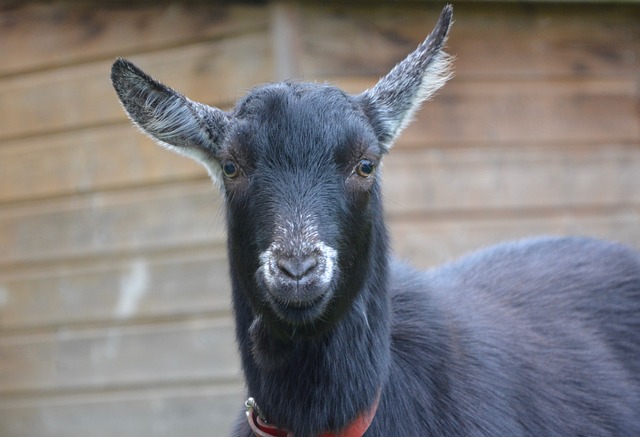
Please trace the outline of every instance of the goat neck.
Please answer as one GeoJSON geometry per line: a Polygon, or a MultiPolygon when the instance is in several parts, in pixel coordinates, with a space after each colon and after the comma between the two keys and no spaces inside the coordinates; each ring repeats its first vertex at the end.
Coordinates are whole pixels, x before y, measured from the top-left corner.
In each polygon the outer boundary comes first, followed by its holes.
{"type": "MultiPolygon", "coordinates": [[[[234,312],[236,320],[236,333],[249,394],[255,399],[266,419],[284,429],[291,430],[295,437],[318,436],[331,430],[342,430],[355,420],[371,410],[388,377],[390,346],[390,309],[387,291],[387,238],[381,218],[373,224],[367,256],[369,262],[362,262],[360,268],[367,268],[368,274],[343,275],[348,278],[363,277],[361,284],[347,283],[346,286],[357,286],[358,290],[351,305],[345,305],[343,316],[331,325],[318,327],[319,334],[314,326],[289,327],[275,321],[275,316],[267,314],[256,315],[244,295],[252,291],[247,289],[246,273],[241,263],[231,261],[234,312]]],[[[230,232],[229,248],[236,247],[232,237],[230,232]]],[[[229,257],[238,256],[231,249],[229,257]]]]}

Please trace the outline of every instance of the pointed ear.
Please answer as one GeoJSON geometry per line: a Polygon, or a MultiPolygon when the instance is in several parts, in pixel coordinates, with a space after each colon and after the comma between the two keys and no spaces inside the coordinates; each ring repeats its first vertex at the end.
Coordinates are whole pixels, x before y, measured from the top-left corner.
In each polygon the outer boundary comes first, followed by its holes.
{"type": "Polygon", "coordinates": [[[358,96],[375,129],[382,146],[388,150],[400,133],[409,123],[422,102],[430,98],[452,75],[450,67],[451,59],[443,50],[452,21],[452,6],[447,4],[442,11],[436,26],[426,40],[420,44],[418,48],[397,65],[372,88],[358,96]]]}
{"type": "Polygon", "coordinates": [[[220,110],[192,101],[175,91],[151,78],[129,61],[119,58],[112,66],[111,77],[112,83],[129,118],[146,134],[163,147],[196,160],[206,167],[214,182],[221,183],[221,168],[213,156],[226,136],[229,120],[227,114],[220,110]]]}

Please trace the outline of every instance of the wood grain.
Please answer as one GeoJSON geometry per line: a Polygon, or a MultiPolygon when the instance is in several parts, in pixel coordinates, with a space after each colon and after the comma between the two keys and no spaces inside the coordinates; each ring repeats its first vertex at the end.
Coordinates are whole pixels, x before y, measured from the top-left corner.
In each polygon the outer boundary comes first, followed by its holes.
{"type": "Polygon", "coordinates": [[[144,387],[174,383],[197,383],[201,381],[231,380],[237,377],[239,365],[234,339],[233,327],[230,318],[196,319],[179,322],[124,327],[114,326],[104,329],[69,329],[51,333],[7,335],[0,338],[0,355],[3,359],[0,368],[0,394],[10,394],[58,391],[101,390],[109,388],[144,387]]]}
{"type": "MultiPolygon", "coordinates": [[[[113,58],[98,61],[0,79],[0,140],[75,129],[120,121],[126,118],[109,80],[110,70],[113,58]]],[[[272,73],[269,44],[266,31],[256,31],[251,33],[228,38],[221,41],[210,41],[195,43],[188,46],[133,55],[128,58],[153,76],[185,94],[210,104],[228,105],[253,85],[270,80],[272,73]]]]}
{"type": "Polygon", "coordinates": [[[190,385],[75,394],[62,394],[38,398],[24,397],[8,401],[0,397],[0,435],[27,437],[111,437],[115,435],[126,437],[152,436],[171,437],[182,435],[193,437],[225,436],[230,434],[231,423],[240,413],[245,399],[243,385],[239,382],[234,383],[205,383],[190,385]]]}
{"type": "MultiPolygon", "coordinates": [[[[482,2],[478,4],[455,5],[455,22],[448,45],[448,52],[456,57],[455,66],[456,76],[461,78],[512,77],[530,78],[569,76],[633,77],[637,69],[637,59],[640,52],[640,30],[637,25],[640,18],[640,9],[633,6],[590,5],[585,3],[579,8],[565,5],[505,4],[493,8],[482,2]]],[[[303,71],[306,76],[317,78],[339,74],[357,75],[370,74],[379,76],[384,74],[425,39],[437,20],[441,5],[423,5],[419,8],[400,4],[389,5],[377,4],[362,7],[333,5],[312,5],[303,9],[303,71]],[[340,38],[328,38],[327,35],[340,35],[340,38]]]]}
{"type": "Polygon", "coordinates": [[[561,209],[544,211],[534,210],[517,214],[502,214],[461,216],[457,219],[436,216],[429,218],[424,216],[410,217],[392,222],[390,226],[394,250],[402,257],[409,260],[418,267],[426,268],[446,262],[489,245],[516,239],[521,239],[533,236],[588,236],[616,241],[640,249],[640,207],[636,206],[588,210],[561,209]]]}
{"type": "Polygon", "coordinates": [[[211,187],[210,182],[206,180],[170,186],[151,187],[138,190],[118,191],[21,205],[0,210],[0,264],[44,260],[68,257],[72,258],[116,254],[123,251],[160,250],[176,245],[193,244],[221,244],[224,240],[220,195],[211,187]]]}
{"type": "MultiPolygon", "coordinates": [[[[640,138],[640,125],[636,111],[638,98],[637,80],[628,79],[613,80],[576,78],[570,81],[556,80],[467,81],[453,79],[430,101],[425,103],[416,118],[402,134],[397,143],[402,146],[423,147],[435,144],[465,145],[521,142],[538,143],[560,142],[589,144],[615,141],[638,142],[640,138]]],[[[331,81],[353,93],[359,93],[375,84],[375,79],[359,77],[333,77],[331,81]]]]}
{"type": "Polygon", "coordinates": [[[468,211],[558,209],[577,207],[605,207],[640,203],[640,148],[632,146],[610,145],[585,147],[556,146],[542,147],[520,144],[515,144],[511,147],[440,148],[411,150],[403,149],[393,150],[385,160],[383,169],[386,211],[392,215],[405,214],[455,213],[468,211]]]}
{"type": "Polygon", "coordinates": [[[6,334],[15,330],[52,329],[68,326],[100,325],[104,326],[113,323],[149,323],[195,316],[228,314],[230,310],[230,287],[228,283],[226,253],[222,248],[216,246],[199,250],[192,248],[179,252],[159,253],[143,253],[119,256],[114,259],[93,259],[72,262],[57,260],[49,264],[19,269],[14,268],[0,276],[0,287],[4,303],[0,307],[0,330],[6,334]]]}
{"type": "Polygon", "coordinates": [[[267,18],[262,7],[248,5],[194,4],[167,4],[136,6],[117,4],[64,3],[42,4],[29,2],[22,6],[2,11],[0,18],[0,58],[4,60],[0,66],[0,75],[13,75],[30,71],[58,68],[62,65],[77,64],[101,58],[112,58],[146,51],[165,50],[169,47],[184,46],[196,41],[213,40],[231,35],[253,31],[267,26],[267,18]]]}
{"type": "Polygon", "coordinates": [[[206,177],[206,170],[193,161],[163,150],[131,125],[125,122],[120,124],[4,142],[0,150],[0,203],[32,199],[42,199],[129,187],[135,185],[142,185],[206,177]]]}

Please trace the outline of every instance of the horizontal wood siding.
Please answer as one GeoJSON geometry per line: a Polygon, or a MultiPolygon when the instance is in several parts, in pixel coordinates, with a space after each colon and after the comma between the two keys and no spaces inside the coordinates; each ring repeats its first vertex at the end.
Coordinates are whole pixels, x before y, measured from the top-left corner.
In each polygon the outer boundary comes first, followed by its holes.
{"type": "MultiPolygon", "coordinates": [[[[156,77],[194,99],[227,108],[255,84],[288,76],[335,83],[354,93],[371,86],[425,37],[438,16],[439,5],[410,3],[327,4],[318,2],[223,5],[210,2],[105,6],[97,2],[26,2],[0,8],[0,364],[0,436],[226,436],[243,403],[243,386],[235,347],[227,276],[223,203],[201,166],[159,148],[129,125],[109,82],[109,68],[115,56],[126,56],[156,77]]],[[[640,245],[640,5],[465,3],[455,5],[455,24],[448,48],[455,57],[455,78],[424,107],[385,160],[384,170],[386,213],[396,254],[426,268],[488,244],[538,234],[585,234],[640,245]]]]}

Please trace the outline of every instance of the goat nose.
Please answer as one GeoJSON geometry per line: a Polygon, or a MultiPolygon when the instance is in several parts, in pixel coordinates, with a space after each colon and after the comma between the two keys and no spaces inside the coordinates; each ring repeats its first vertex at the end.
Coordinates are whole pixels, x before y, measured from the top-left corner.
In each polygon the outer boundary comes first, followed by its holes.
{"type": "Polygon", "coordinates": [[[306,255],[298,257],[282,257],[277,260],[277,265],[284,274],[294,280],[300,280],[309,274],[317,266],[318,262],[315,256],[311,255],[306,255]]]}

